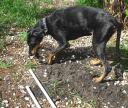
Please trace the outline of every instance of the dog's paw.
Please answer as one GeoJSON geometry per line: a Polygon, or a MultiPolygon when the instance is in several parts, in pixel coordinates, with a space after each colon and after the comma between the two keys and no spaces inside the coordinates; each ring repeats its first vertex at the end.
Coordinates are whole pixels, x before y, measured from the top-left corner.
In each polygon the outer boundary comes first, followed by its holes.
{"type": "Polygon", "coordinates": [[[101,65],[102,63],[99,59],[95,58],[96,59],[90,60],[90,64],[93,65],[101,65]]]}
{"type": "Polygon", "coordinates": [[[101,83],[103,79],[102,77],[95,77],[94,79],[93,77],[93,82],[97,83],[101,83]]]}
{"type": "Polygon", "coordinates": [[[53,62],[54,59],[55,61],[55,55],[53,54],[48,54],[48,63],[50,66],[53,62]]]}

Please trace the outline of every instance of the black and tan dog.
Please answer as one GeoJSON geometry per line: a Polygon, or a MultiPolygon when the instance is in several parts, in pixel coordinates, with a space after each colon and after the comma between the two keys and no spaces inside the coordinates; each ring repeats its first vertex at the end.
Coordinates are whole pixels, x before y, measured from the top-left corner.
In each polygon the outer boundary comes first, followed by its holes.
{"type": "Polygon", "coordinates": [[[29,46],[29,54],[32,55],[36,55],[37,53],[37,49],[39,48],[40,44],[40,43],[45,35],[49,34],[50,35],[57,41],[59,45],[57,49],[49,54],[48,60],[48,64],[52,64],[52,61],[56,55],[56,54],[65,49],[68,45],[68,41],[76,39],[80,37],[90,35],[92,32],[93,34],[92,40],[93,48],[97,56],[100,60],[102,63],[104,67],[104,71],[102,75],[100,77],[96,77],[95,80],[97,82],[101,82],[108,74],[111,70],[111,66],[109,64],[106,60],[105,53],[106,44],[115,31],[117,31],[117,35],[116,48],[118,53],[119,51],[119,47],[121,31],[121,24],[111,15],[107,12],[101,9],[90,7],[84,7],[78,6],[76,7],[71,7],[63,9],[57,10],[53,13],[51,15],[47,16],[39,21],[35,26],[35,27],[28,31],[28,35],[27,42],[29,46]]]}

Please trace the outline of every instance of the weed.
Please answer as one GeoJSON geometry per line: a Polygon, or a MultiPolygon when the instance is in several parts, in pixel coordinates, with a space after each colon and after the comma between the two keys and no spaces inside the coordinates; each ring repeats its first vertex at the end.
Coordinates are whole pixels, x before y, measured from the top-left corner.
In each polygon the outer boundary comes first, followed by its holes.
{"type": "Polygon", "coordinates": [[[27,39],[27,32],[21,32],[20,35],[20,42],[22,42],[22,43],[26,41],[27,39]]]}
{"type": "Polygon", "coordinates": [[[93,107],[91,108],[95,108],[97,104],[97,100],[95,99],[90,100],[88,103],[93,107]]]}
{"type": "Polygon", "coordinates": [[[31,60],[28,60],[25,66],[28,70],[29,69],[32,68],[30,69],[35,68],[37,67],[37,64],[31,60]]]}
{"type": "Polygon", "coordinates": [[[0,60],[0,68],[6,69],[12,67],[14,65],[12,61],[13,60],[5,61],[1,59],[0,60]]]}
{"type": "Polygon", "coordinates": [[[52,4],[53,2],[53,0],[40,0],[45,3],[52,4]]]}

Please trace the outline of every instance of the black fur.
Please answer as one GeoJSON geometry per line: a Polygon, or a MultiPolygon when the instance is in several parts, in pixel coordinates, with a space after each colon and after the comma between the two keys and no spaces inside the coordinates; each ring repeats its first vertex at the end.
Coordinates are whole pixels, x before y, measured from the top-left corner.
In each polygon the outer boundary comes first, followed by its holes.
{"type": "Polygon", "coordinates": [[[47,34],[44,30],[44,24],[41,19],[35,26],[35,27],[28,32],[28,43],[30,51],[29,52],[30,54],[32,49],[35,45],[40,43],[45,35],[48,34],[50,35],[58,42],[59,46],[56,50],[51,53],[55,55],[67,47],[68,43],[69,40],[73,40],[83,36],[90,35],[92,32],[93,34],[92,41],[94,50],[97,56],[102,62],[105,67],[105,76],[111,71],[111,67],[110,66],[106,60],[105,53],[106,44],[115,31],[117,31],[117,39],[116,48],[119,53],[119,47],[121,31],[121,25],[112,15],[105,11],[101,9],[90,7],[85,7],[79,6],[77,7],[71,7],[63,9],[57,10],[53,13],[50,15],[46,17],[46,21],[47,29],[48,29],[47,34]]]}

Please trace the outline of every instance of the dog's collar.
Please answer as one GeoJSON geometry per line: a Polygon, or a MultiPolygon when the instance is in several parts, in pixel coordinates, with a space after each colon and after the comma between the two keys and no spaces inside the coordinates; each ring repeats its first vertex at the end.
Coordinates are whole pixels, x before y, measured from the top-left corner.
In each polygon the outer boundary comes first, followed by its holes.
{"type": "Polygon", "coordinates": [[[44,18],[42,19],[44,27],[44,32],[47,33],[48,31],[47,25],[46,22],[46,18],[44,18]]]}

